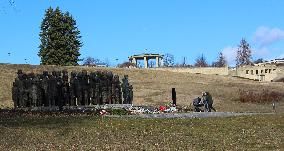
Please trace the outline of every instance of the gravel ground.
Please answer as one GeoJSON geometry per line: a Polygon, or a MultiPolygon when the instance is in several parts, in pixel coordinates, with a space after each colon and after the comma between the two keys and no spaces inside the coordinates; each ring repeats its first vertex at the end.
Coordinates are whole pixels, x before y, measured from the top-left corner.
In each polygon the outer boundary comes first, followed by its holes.
{"type": "Polygon", "coordinates": [[[129,115],[125,115],[121,116],[117,115],[106,115],[109,117],[119,117],[136,118],[202,118],[219,117],[227,117],[238,116],[242,116],[246,115],[247,116],[261,114],[275,114],[273,113],[243,113],[225,112],[195,112],[191,113],[171,113],[153,114],[147,114],[129,115]]]}

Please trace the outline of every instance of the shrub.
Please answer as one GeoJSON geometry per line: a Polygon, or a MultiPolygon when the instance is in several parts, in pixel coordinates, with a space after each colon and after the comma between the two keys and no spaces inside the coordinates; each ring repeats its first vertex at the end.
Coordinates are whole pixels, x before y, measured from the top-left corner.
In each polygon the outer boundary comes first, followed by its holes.
{"type": "Polygon", "coordinates": [[[282,93],[279,92],[266,90],[264,89],[260,92],[249,91],[241,90],[241,88],[238,92],[238,98],[237,100],[244,103],[250,102],[255,103],[267,103],[275,101],[277,102],[281,100],[284,96],[284,95],[283,91],[282,93]]]}
{"type": "Polygon", "coordinates": [[[133,63],[128,62],[124,62],[124,63],[118,65],[119,68],[132,68],[137,66],[133,63]]]}

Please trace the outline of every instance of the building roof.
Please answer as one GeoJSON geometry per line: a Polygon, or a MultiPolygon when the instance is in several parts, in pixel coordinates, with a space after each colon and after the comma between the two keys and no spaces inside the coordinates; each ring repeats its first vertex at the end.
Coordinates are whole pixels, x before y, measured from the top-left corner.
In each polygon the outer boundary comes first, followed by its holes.
{"type": "Polygon", "coordinates": [[[129,59],[134,58],[138,58],[151,57],[163,57],[164,55],[149,53],[143,53],[141,54],[133,55],[129,57],[129,59]]]}
{"type": "Polygon", "coordinates": [[[280,64],[284,64],[284,59],[273,59],[275,60],[265,61],[261,63],[255,64],[255,66],[261,66],[271,64],[276,64],[276,65],[280,64]]]}

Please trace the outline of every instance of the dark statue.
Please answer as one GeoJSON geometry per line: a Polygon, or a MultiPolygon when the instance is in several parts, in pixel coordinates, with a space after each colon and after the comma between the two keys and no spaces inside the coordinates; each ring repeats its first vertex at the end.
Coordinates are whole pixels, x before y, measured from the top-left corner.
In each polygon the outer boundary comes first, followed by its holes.
{"type": "Polygon", "coordinates": [[[113,75],[113,73],[109,71],[97,71],[89,73],[85,70],[79,73],[71,72],[70,79],[67,70],[59,71],[52,71],[50,75],[46,70],[41,74],[28,73],[28,74],[22,72],[22,70],[18,70],[17,75],[13,83],[12,92],[12,97],[14,104],[14,108],[37,107],[53,107],[57,106],[60,110],[65,106],[85,106],[90,105],[113,104],[132,104],[133,98],[133,87],[129,83],[127,74],[125,75],[121,83],[118,75],[113,75]]]}

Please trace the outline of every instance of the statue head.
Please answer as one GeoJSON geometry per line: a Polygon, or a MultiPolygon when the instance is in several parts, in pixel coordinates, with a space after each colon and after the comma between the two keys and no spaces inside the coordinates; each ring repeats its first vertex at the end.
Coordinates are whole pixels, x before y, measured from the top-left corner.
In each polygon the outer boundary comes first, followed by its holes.
{"type": "Polygon", "coordinates": [[[124,78],[127,79],[128,79],[128,75],[124,75],[124,78]]]}
{"type": "Polygon", "coordinates": [[[52,71],[52,76],[56,76],[56,71],[52,71]]]}
{"type": "Polygon", "coordinates": [[[35,74],[32,72],[27,75],[28,77],[28,78],[32,79],[35,78],[35,74]]]}
{"type": "Polygon", "coordinates": [[[17,72],[18,76],[20,74],[23,74],[22,70],[20,68],[17,72]]]}
{"type": "Polygon", "coordinates": [[[63,75],[64,76],[68,75],[68,71],[65,69],[62,71],[63,75]]]}
{"type": "Polygon", "coordinates": [[[61,71],[57,71],[56,74],[56,76],[60,77],[61,75],[61,71]]]}
{"type": "Polygon", "coordinates": [[[43,71],[43,76],[48,76],[48,71],[43,71]]]}
{"type": "Polygon", "coordinates": [[[86,70],[82,70],[81,75],[83,76],[87,76],[87,71],[86,70]]]}

